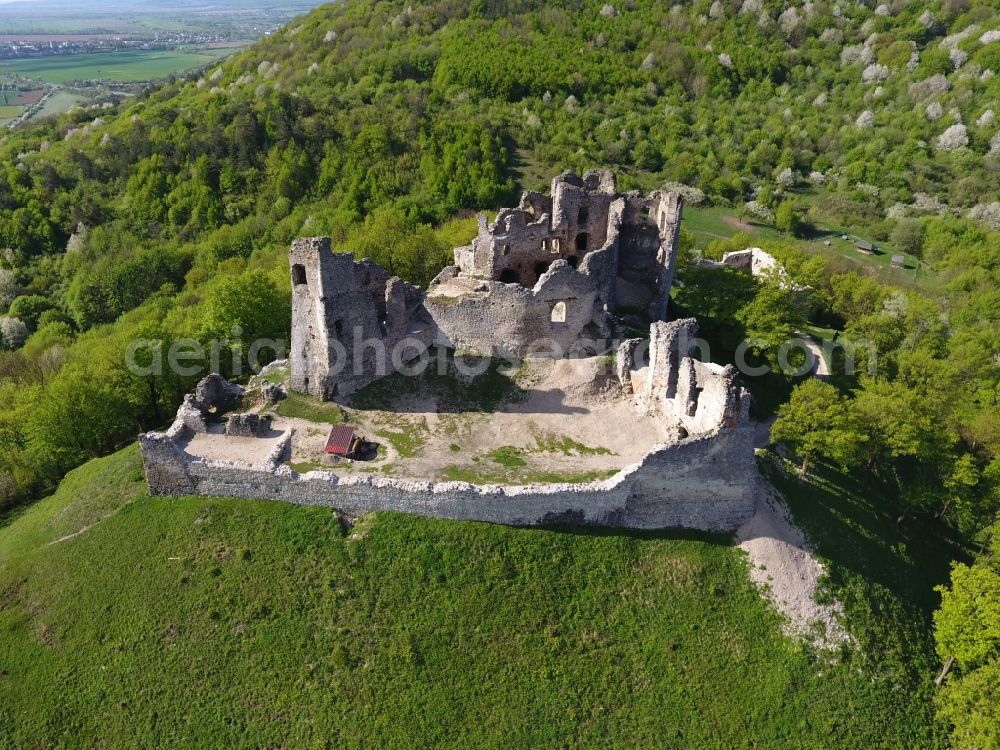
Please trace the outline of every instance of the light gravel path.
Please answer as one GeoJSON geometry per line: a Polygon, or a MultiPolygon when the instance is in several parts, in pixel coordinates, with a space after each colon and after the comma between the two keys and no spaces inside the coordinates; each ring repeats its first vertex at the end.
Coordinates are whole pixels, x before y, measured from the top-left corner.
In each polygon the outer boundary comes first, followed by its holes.
{"type": "Polygon", "coordinates": [[[811,374],[820,378],[825,378],[830,376],[830,372],[829,365],[824,356],[821,346],[812,338],[806,335],[801,335],[801,340],[814,358],[814,366],[811,374]]]}

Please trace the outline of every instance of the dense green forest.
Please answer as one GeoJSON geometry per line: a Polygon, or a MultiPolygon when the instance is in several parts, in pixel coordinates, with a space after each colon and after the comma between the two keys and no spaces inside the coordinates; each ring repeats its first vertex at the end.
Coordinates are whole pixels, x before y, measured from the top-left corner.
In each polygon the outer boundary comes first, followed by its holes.
{"type": "MultiPolygon", "coordinates": [[[[757,0],[680,2],[428,2],[344,2],[322,7],[223,64],[168,83],[111,112],[77,111],[0,137],[0,509],[38,498],[74,466],[130,443],[140,430],[161,426],[198,375],[135,376],[123,365],[130,342],[142,338],[203,341],[224,336],[238,360],[253,338],[287,336],[290,313],[285,251],[295,236],[330,234],[337,248],[372,257],[412,282],[426,283],[470,230],[469,213],[515,202],[520,187],[539,187],[564,168],[613,167],[625,189],[682,183],[692,201],[727,207],[786,233],[787,240],[766,245],[812,293],[796,302],[776,284],[700,268],[689,236],[674,305],[697,316],[724,358],[744,338],[762,342],[755,355],[770,360],[790,334],[809,323],[834,330],[843,342],[875,341],[879,355],[874,374],[836,374],[829,385],[773,377],[750,383],[763,413],[778,412],[775,435],[795,452],[805,473],[816,463],[844,468],[893,493],[901,518],[938,519],[968,540],[979,562],[958,569],[940,617],[940,656],[957,664],[942,693],[941,712],[969,748],[996,737],[1000,634],[969,647],[967,600],[998,595],[996,556],[988,553],[1000,498],[1000,130],[1000,18],[993,2],[970,0],[866,4],[757,0]],[[796,239],[822,223],[864,233],[919,257],[932,272],[920,282],[890,283],[804,251],[796,239]]],[[[708,246],[709,255],[746,246],[747,237],[708,246]]]]}

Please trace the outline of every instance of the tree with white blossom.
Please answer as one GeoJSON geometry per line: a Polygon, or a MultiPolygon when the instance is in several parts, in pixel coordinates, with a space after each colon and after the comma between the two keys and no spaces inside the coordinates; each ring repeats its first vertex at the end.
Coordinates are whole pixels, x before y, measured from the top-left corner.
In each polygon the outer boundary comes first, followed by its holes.
{"type": "Polygon", "coordinates": [[[937,139],[937,149],[941,151],[947,151],[956,150],[964,147],[968,145],[969,141],[965,125],[960,123],[956,123],[945,130],[937,139]]]}
{"type": "Polygon", "coordinates": [[[775,214],[771,209],[755,200],[745,202],[743,209],[745,213],[769,224],[773,224],[775,220],[775,214]]]}
{"type": "Polygon", "coordinates": [[[886,66],[878,63],[873,63],[865,68],[862,73],[862,80],[867,83],[882,81],[888,78],[890,69],[886,66]]]}
{"type": "Polygon", "coordinates": [[[994,230],[1000,231],[1000,202],[993,202],[986,204],[979,204],[970,209],[967,215],[971,219],[990,227],[994,230]]]}
{"type": "Polygon", "coordinates": [[[779,24],[784,34],[789,35],[794,32],[800,23],[800,19],[797,11],[794,6],[789,6],[786,10],[781,13],[778,19],[779,24]]]}
{"type": "Polygon", "coordinates": [[[14,299],[18,296],[19,288],[16,277],[13,271],[4,268],[0,268],[0,308],[6,309],[14,299]]]}
{"type": "Polygon", "coordinates": [[[28,328],[20,319],[7,316],[0,319],[0,337],[4,346],[9,349],[17,349],[28,339],[28,328]]]}

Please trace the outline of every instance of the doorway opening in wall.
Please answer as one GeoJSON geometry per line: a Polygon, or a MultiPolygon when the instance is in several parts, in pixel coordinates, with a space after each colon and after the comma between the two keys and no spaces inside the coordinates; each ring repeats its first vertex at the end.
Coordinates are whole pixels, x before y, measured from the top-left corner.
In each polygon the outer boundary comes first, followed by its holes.
{"type": "Polygon", "coordinates": [[[503,283],[512,284],[517,284],[520,280],[517,272],[512,269],[506,269],[499,275],[499,281],[503,283]]]}
{"type": "Polygon", "coordinates": [[[535,273],[536,279],[540,278],[548,269],[550,264],[544,261],[536,264],[534,269],[535,273]]]}
{"type": "Polygon", "coordinates": [[[559,301],[552,306],[550,320],[553,323],[565,323],[567,312],[566,303],[563,301],[559,301]]]}
{"type": "Polygon", "coordinates": [[[650,363],[650,358],[649,343],[647,339],[639,344],[635,351],[634,360],[636,366],[640,368],[648,366],[650,363]]]}
{"type": "Polygon", "coordinates": [[[579,258],[575,255],[567,257],[567,261],[570,266],[575,269],[578,268],[579,262],[579,258]]]}
{"type": "Polygon", "coordinates": [[[580,253],[586,253],[588,246],[589,237],[588,237],[587,233],[578,233],[575,239],[575,244],[576,250],[580,253]]]}
{"type": "Polygon", "coordinates": [[[294,264],[292,267],[292,275],[293,285],[298,286],[306,286],[307,284],[306,272],[304,266],[300,264],[294,264]]]}

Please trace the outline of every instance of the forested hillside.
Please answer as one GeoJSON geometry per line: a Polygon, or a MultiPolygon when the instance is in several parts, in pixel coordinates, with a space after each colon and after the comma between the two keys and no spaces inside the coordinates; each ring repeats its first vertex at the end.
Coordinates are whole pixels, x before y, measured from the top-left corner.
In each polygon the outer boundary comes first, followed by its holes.
{"type": "MultiPolygon", "coordinates": [[[[940,519],[978,544],[987,541],[1000,501],[1000,128],[1000,15],[989,0],[865,3],[702,0],[690,3],[501,0],[372,3],[351,0],[322,7],[223,64],[168,83],[112,111],[77,111],[0,138],[0,509],[39,497],[76,465],[130,443],[140,430],[162,425],[199,373],[134,376],[124,364],[130,341],[153,338],[171,342],[229,339],[221,360],[227,373],[257,337],[287,337],[290,313],[285,251],[295,236],[331,234],[337,248],[368,256],[415,283],[426,283],[473,230],[470,213],[514,202],[521,187],[540,187],[562,169],[614,168],[627,189],[683,184],[691,202],[730,208],[785,235],[768,247],[812,294],[799,304],[775,284],[697,268],[689,235],[674,305],[696,316],[724,360],[744,337],[756,340],[755,356],[770,362],[793,331],[812,323],[847,342],[874,341],[880,354],[873,376],[836,374],[831,385],[794,386],[794,378],[750,379],[762,413],[779,413],[776,435],[797,453],[805,473],[817,463],[849,470],[896,498],[899,518],[940,519]],[[794,238],[819,223],[865,233],[922,259],[930,272],[921,283],[889,284],[803,250],[794,238]]],[[[996,671],[1000,638],[971,653],[955,645],[961,636],[942,631],[941,657],[956,656],[974,691],[996,671]]],[[[994,585],[988,555],[958,584],[994,585]]],[[[967,716],[970,696],[949,687],[947,718],[967,716]]],[[[746,246],[746,236],[709,245],[709,255],[746,246]]]]}

